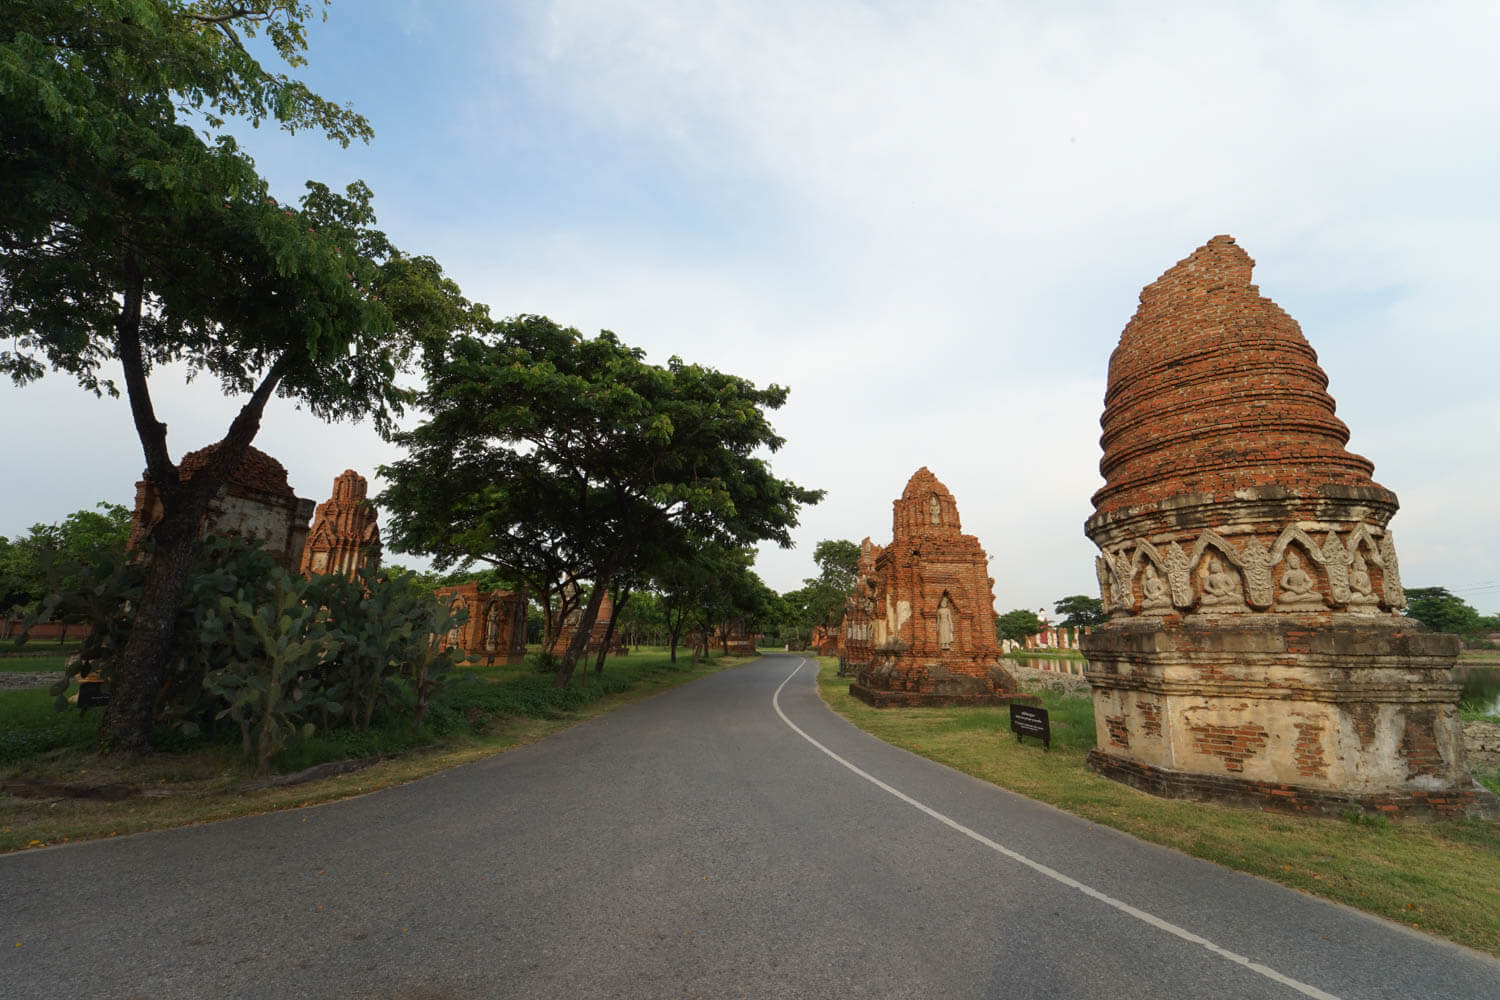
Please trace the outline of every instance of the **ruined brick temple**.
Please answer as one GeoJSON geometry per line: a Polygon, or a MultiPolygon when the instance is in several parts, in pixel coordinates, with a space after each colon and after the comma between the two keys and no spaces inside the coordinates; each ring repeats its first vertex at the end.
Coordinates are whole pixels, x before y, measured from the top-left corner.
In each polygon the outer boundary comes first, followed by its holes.
{"type": "MultiPolygon", "coordinates": [[[[299,567],[315,502],[296,497],[289,485],[285,468],[274,458],[251,446],[209,505],[200,524],[200,537],[235,536],[258,540],[286,571],[295,572],[299,567]]],[[[138,483],[128,546],[131,550],[142,544],[162,518],[163,505],[148,472],[138,483]]],[[[177,469],[182,481],[204,466],[221,445],[215,444],[184,455],[177,469]]]]}
{"type": "MultiPolygon", "coordinates": [[[[609,626],[614,616],[613,600],[607,591],[602,597],[595,621],[583,651],[584,655],[597,654],[602,647],[610,630],[609,626]]],[[[552,655],[560,657],[564,655],[581,623],[583,612],[582,601],[578,602],[565,618],[550,649],[552,655]]],[[[622,645],[618,634],[609,637],[611,655],[622,655],[628,652],[622,645]]]]}
{"type": "Polygon", "coordinates": [[[862,556],[873,556],[872,573],[864,575],[865,558],[854,596],[870,629],[870,661],[859,669],[850,693],[877,707],[929,705],[995,704],[1035,698],[1017,694],[1014,678],[1000,666],[987,557],[975,536],[963,535],[955,500],[947,488],[925,467],[915,473],[894,505],[892,542],[882,549],[862,546],[862,556]]]}
{"type": "Polygon", "coordinates": [[[867,537],[861,541],[854,588],[847,597],[842,621],[837,654],[839,658],[839,676],[858,676],[859,671],[873,664],[873,622],[876,606],[875,595],[880,584],[874,573],[876,560],[883,550],[867,537]]]}
{"type": "Polygon", "coordinates": [[[1082,639],[1094,694],[1097,740],[1089,765],[1104,774],[1157,794],[1336,812],[1350,808],[1445,815],[1492,812],[1496,802],[1465,770],[1453,671],[1460,642],[1397,614],[1405,604],[1389,521],[1398,508],[1396,495],[1372,481],[1373,463],[1345,450],[1349,431],[1337,417],[1324,372],[1296,322],[1250,283],[1253,260],[1228,236],[1218,236],[1148,285],[1111,358],[1102,424],[1103,478],[1084,531],[1101,550],[1096,564],[1102,599],[1112,619],[1082,639]]]}
{"type": "Polygon", "coordinates": [[[375,507],[367,500],[368,484],[364,477],[352,470],[346,470],[335,479],[331,498],[318,506],[303,551],[300,568],[303,575],[337,574],[352,578],[357,570],[367,565],[379,567],[381,547],[375,507]]]}
{"type": "Polygon", "coordinates": [[[493,663],[519,663],[526,653],[525,638],[527,600],[523,591],[481,591],[476,582],[464,584],[437,588],[434,593],[440,600],[452,598],[455,611],[462,609],[468,612],[467,622],[449,631],[440,641],[440,649],[457,648],[465,651],[469,660],[493,663]]]}

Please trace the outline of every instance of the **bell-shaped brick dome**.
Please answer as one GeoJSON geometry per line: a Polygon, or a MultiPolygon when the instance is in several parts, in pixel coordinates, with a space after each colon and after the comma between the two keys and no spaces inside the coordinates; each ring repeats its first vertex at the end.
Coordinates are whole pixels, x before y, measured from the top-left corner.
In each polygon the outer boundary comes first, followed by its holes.
{"type": "Polygon", "coordinates": [[[1107,484],[1093,496],[1096,510],[1102,514],[1185,494],[1204,494],[1223,501],[1244,488],[1278,486],[1298,493],[1325,485],[1372,486],[1373,463],[1344,449],[1350,432],[1336,415],[1326,377],[1297,323],[1250,282],[1253,260],[1228,236],[1216,236],[1141,291],[1139,306],[1111,357],[1100,441],[1104,452],[1100,467],[1107,484]]]}

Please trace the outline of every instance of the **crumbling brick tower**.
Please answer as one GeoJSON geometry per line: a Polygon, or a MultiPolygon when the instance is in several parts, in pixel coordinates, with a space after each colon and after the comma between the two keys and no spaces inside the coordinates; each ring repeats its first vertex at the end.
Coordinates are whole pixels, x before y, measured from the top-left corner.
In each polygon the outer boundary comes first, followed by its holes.
{"type": "Polygon", "coordinates": [[[877,595],[879,581],[875,574],[875,564],[883,549],[872,544],[867,536],[861,543],[854,587],[847,598],[839,639],[839,676],[858,676],[859,671],[873,664],[873,621],[876,615],[877,595]]]}
{"type": "Polygon", "coordinates": [[[1336,416],[1326,377],[1297,323],[1250,283],[1253,260],[1228,236],[1218,236],[1148,285],[1111,358],[1102,427],[1104,485],[1084,530],[1102,551],[1096,563],[1102,598],[1112,618],[1082,640],[1094,696],[1097,744],[1089,759],[1094,770],[1156,794],[1335,812],[1350,808],[1451,815],[1494,812],[1495,798],[1472,781],[1464,766],[1453,666],[1460,644],[1396,613],[1405,604],[1389,522],[1398,507],[1395,495],[1372,481],[1373,464],[1345,450],[1349,430],[1336,416]]]}
{"type": "Polygon", "coordinates": [[[1016,694],[1015,680],[999,664],[999,648],[994,626],[992,581],[988,576],[986,555],[975,536],[963,534],[953,494],[924,466],[914,474],[894,506],[892,543],[879,551],[874,562],[871,662],[860,669],[850,693],[877,707],[904,705],[1000,704],[1015,700],[1033,701],[1034,697],[1016,694]]]}
{"type": "MultiPolygon", "coordinates": [[[[314,501],[296,497],[289,485],[285,468],[274,458],[254,447],[248,447],[235,470],[209,503],[200,523],[199,537],[232,536],[255,540],[285,569],[293,572],[300,565],[314,501]]],[[[134,550],[145,542],[163,517],[163,505],[148,470],[136,485],[136,497],[127,549],[134,550]]],[[[210,461],[222,442],[183,455],[178,467],[179,478],[185,481],[210,461]]]]}
{"type": "Polygon", "coordinates": [[[375,507],[367,500],[368,484],[364,477],[352,470],[346,470],[335,479],[331,498],[318,506],[302,552],[301,575],[338,574],[352,579],[357,570],[367,565],[379,567],[381,547],[375,507]]]}

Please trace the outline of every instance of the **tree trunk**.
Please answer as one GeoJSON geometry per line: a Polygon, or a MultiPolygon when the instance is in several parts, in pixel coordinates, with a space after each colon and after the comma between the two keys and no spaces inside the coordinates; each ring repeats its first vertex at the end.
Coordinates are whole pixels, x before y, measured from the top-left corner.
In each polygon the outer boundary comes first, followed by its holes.
{"type": "Polygon", "coordinates": [[[628,601],[632,593],[628,587],[621,590],[616,597],[614,607],[614,613],[607,627],[595,664],[595,673],[602,673],[607,655],[611,645],[620,612],[628,601]]]}
{"type": "Polygon", "coordinates": [[[101,753],[143,754],[151,751],[151,733],[157,697],[165,682],[178,609],[183,597],[197,545],[198,523],[202,510],[180,505],[174,510],[169,508],[151,536],[156,546],[147,568],[132,626],[115,672],[108,701],[101,720],[98,739],[101,753]]]}
{"type": "Polygon", "coordinates": [[[607,587],[604,582],[597,582],[567,649],[557,667],[554,677],[554,685],[560,689],[565,689],[569,686],[575,667],[587,644],[607,587]]]}

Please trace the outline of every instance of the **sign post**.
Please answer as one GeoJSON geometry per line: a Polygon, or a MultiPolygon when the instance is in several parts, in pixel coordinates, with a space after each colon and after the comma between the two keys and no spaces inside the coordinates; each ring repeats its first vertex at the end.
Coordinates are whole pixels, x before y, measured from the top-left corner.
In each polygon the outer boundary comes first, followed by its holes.
{"type": "Polygon", "coordinates": [[[1010,729],[1016,734],[1017,742],[1022,742],[1023,735],[1037,737],[1043,741],[1045,750],[1050,751],[1050,724],[1048,711],[1040,707],[1010,703],[1010,729]]]}

